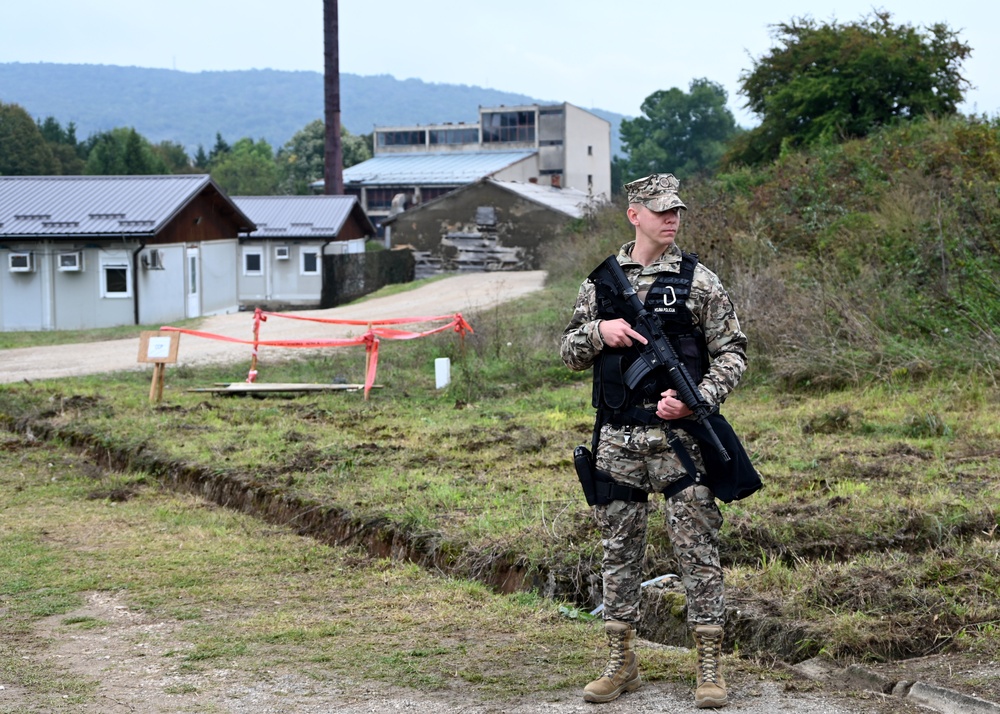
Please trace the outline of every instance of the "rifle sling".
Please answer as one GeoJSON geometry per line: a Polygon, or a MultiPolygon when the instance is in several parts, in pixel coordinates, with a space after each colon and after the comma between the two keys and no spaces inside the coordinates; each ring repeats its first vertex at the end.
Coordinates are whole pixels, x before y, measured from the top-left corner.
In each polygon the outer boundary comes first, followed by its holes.
{"type": "Polygon", "coordinates": [[[696,481],[700,481],[700,475],[691,457],[686,448],[675,431],[667,428],[668,442],[688,474],[696,481]]]}

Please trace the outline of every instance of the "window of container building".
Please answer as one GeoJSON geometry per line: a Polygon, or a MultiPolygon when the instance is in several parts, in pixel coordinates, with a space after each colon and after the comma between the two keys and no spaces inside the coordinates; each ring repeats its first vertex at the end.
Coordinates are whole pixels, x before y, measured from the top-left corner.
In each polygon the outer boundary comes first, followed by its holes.
{"type": "Polygon", "coordinates": [[[127,257],[116,253],[101,258],[102,279],[100,284],[101,298],[126,298],[131,297],[131,286],[129,262],[127,257]]]}
{"type": "Polygon", "coordinates": [[[433,145],[450,145],[478,143],[479,139],[479,131],[475,128],[461,128],[463,129],[429,130],[429,143],[433,145]]]}
{"type": "Polygon", "coordinates": [[[319,248],[303,248],[300,252],[300,275],[309,275],[320,273],[319,252],[319,248]]]}
{"type": "Polygon", "coordinates": [[[426,131],[420,130],[414,130],[410,131],[393,131],[377,132],[378,147],[397,146],[413,146],[426,144],[426,131]]]}
{"type": "Polygon", "coordinates": [[[525,112],[499,112],[484,114],[482,120],[483,143],[511,142],[533,142],[535,138],[535,114],[532,110],[525,112]]]}

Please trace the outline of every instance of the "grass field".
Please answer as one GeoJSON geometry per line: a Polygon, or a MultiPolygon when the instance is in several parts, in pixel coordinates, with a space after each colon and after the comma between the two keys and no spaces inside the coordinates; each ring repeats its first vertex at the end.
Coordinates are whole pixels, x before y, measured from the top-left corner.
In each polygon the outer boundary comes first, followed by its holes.
{"type": "MultiPolygon", "coordinates": [[[[600,545],[570,462],[573,447],[590,439],[589,376],[570,373],[558,363],[551,333],[524,327],[560,319],[540,316],[556,299],[540,294],[475,319],[476,334],[461,351],[451,335],[393,345],[381,355],[378,389],[366,401],[359,392],[233,398],[186,390],[240,378],[246,367],[169,368],[163,403],[149,404],[149,374],[142,371],[0,387],[0,418],[9,431],[3,442],[0,595],[5,616],[0,672],[16,681],[33,683],[37,696],[92,697],[94,678],[68,679],[57,670],[18,658],[42,622],[64,634],[111,626],[85,608],[96,592],[154,620],[176,623],[170,662],[177,675],[233,665],[250,672],[273,665],[322,679],[353,667],[356,675],[430,689],[471,686],[478,696],[501,697],[582,685],[600,664],[599,636],[585,614],[594,604],[600,545]],[[451,356],[455,381],[445,390],[434,389],[433,360],[451,356]]],[[[793,661],[822,653],[850,662],[955,653],[978,660],[996,660],[1000,602],[997,472],[1000,466],[1000,389],[988,379],[958,376],[921,381],[906,379],[838,392],[784,392],[750,380],[724,408],[764,477],[767,488],[745,501],[724,505],[723,546],[739,669],[751,677],[772,657],[793,661]]],[[[274,362],[263,373],[271,382],[361,381],[358,352],[347,350],[312,360],[274,362]]],[[[688,683],[688,655],[662,649],[643,657],[646,678],[688,683]]],[[[669,544],[654,512],[646,567],[650,577],[674,571],[669,544]]],[[[197,689],[205,684],[180,679],[171,686],[197,689]]]]}

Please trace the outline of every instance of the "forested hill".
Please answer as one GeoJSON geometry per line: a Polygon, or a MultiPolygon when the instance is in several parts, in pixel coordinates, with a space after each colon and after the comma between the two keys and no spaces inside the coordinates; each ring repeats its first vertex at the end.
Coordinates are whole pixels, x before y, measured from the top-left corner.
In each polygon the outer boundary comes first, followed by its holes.
{"type": "MultiPolygon", "coordinates": [[[[123,126],[132,127],[155,144],[166,139],[177,142],[194,151],[199,144],[211,149],[218,131],[228,143],[242,137],[265,138],[276,150],[308,123],[323,116],[323,75],[319,72],[262,70],[226,71],[192,73],[174,70],[116,66],[39,63],[0,63],[0,101],[22,105],[36,120],[52,116],[64,126],[74,121],[79,140],[93,133],[123,126]]],[[[565,101],[557,97],[541,99],[474,86],[430,83],[414,79],[398,80],[389,75],[367,76],[341,74],[342,124],[354,134],[370,133],[375,125],[421,124],[477,120],[477,107],[565,101]]],[[[618,154],[618,127],[622,115],[595,109],[589,109],[612,123],[612,150],[618,154]]]]}

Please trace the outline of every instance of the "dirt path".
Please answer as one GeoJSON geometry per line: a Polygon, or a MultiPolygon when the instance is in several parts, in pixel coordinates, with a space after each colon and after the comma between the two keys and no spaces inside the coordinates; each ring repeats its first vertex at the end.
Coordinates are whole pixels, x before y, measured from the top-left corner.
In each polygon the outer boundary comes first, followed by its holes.
{"type": "MultiPolygon", "coordinates": [[[[440,280],[394,296],[372,299],[356,305],[309,311],[295,311],[295,314],[338,319],[362,320],[447,315],[459,312],[466,314],[491,307],[540,289],[544,283],[545,271],[524,271],[464,274],[440,280]]],[[[137,362],[139,338],[101,342],[0,350],[0,383],[86,375],[104,372],[150,368],[137,362]]],[[[190,365],[250,361],[250,346],[241,344],[182,335],[178,357],[178,365],[190,365]]],[[[356,336],[364,332],[364,327],[341,326],[272,317],[260,330],[260,340],[339,338],[356,336]]],[[[240,312],[206,318],[199,331],[244,340],[252,339],[252,313],[240,312]]]]}
{"type": "MultiPolygon", "coordinates": [[[[53,709],[53,714],[72,711],[82,714],[172,714],[176,712],[215,712],[231,714],[387,714],[398,712],[449,714],[656,714],[694,711],[690,687],[680,683],[654,682],[603,706],[585,703],[578,690],[559,690],[505,702],[483,702],[459,686],[427,692],[370,681],[353,681],[340,672],[323,681],[279,668],[250,672],[233,669],[184,667],[183,658],[168,656],[191,647],[178,636],[183,623],[151,619],[129,608],[111,593],[90,593],[87,604],[73,612],[43,619],[38,625],[37,638],[49,644],[42,655],[50,664],[100,684],[89,704],[53,709]],[[91,618],[103,624],[91,631],[64,625],[73,618],[91,618]]],[[[729,672],[732,704],[723,711],[733,714],[775,714],[781,712],[808,714],[918,714],[921,710],[897,698],[857,692],[796,678],[788,683],[765,681],[749,672],[729,672]]],[[[29,693],[19,687],[0,685],[0,713],[41,711],[31,706],[29,693]]],[[[661,646],[642,641],[639,650],[661,646]]]]}

